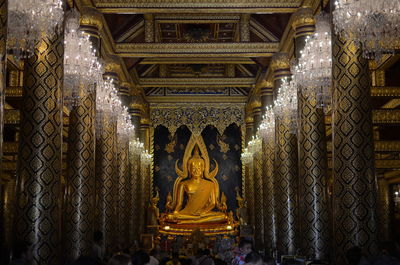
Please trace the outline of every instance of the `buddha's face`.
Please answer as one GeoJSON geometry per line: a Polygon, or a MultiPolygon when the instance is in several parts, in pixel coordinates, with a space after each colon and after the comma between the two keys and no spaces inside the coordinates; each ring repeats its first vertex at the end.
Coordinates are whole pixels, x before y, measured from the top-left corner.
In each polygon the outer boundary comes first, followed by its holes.
{"type": "Polygon", "coordinates": [[[204,168],[204,161],[201,159],[192,159],[190,162],[189,167],[190,173],[192,177],[197,178],[201,178],[203,174],[204,168]]]}

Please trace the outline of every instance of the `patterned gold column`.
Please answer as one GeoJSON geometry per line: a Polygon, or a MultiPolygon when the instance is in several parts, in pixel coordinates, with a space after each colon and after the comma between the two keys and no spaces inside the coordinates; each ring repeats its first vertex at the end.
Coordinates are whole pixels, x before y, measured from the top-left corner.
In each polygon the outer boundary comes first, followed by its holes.
{"type": "MultiPolygon", "coordinates": [[[[0,0],[0,184],[4,178],[3,173],[3,168],[2,164],[3,156],[3,142],[4,120],[4,110],[6,81],[5,77],[6,73],[6,48],[7,26],[7,0],[0,0]]],[[[7,218],[4,214],[0,216],[1,220],[0,221],[0,254],[3,258],[0,258],[0,262],[6,263],[5,257],[8,256],[10,246],[7,246],[10,242],[6,240],[6,236],[9,231],[10,227],[8,227],[5,218],[7,218]]],[[[5,195],[7,191],[2,188],[6,188],[6,185],[0,185],[0,209],[3,213],[6,206],[5,195]]]]}
{"type": "MultiPolygon", "coordinates": [[[[276,196],[274,190],[274,166],[275,154],[274,150],[275,140],[275,134],[268,139],[263,139],[262,163],[263,177],[263,194],[264,238],[264,244],[266,252],[270,254],[276,249],[277,238],[276,215],[276,209],[275,204],[276,196]]],[[[273,83],[267,83],[261,89],[261,96],[262,112],[264,116],[265,110],[267,106],[272,106],[273,102],[273,83]]]]}
{"type": "Polygon", "coordinates": [[[1,221],[1,249],[0,264],[8,264],[11,251],[13,238],[14,234],[13,229],[13,224],[15,212],[16,181],[15,176],[10,176],[10,178],[6,180],[7,176],[6,178],[3,174],[3,179],[0,179],[0,183],[2,191],[0,200],[1,198],[2,204],[0,213],[1,221]]]}
{"type": "Polygon", "coordinates": [[[91,252],[91,246],[94,223],[95,189],[95,126],[95,94],[81,91],[81,96],[71,110],[69,120],[67,168],[68,172],[67,177],[67,204],[65,216],[65,257],[69,260],[73,260],[82,255],[89,255],[91,252]]]}
{"type": "MultiPolygon", "coordinates": [[[[264,248],[264,222],[263,199],[264,197],[263,192],[263,182],[262,159],[262,152],[255,154],[253,159],[254,177],[254,210],[255,242],[256,248],[260,250],[264,248]]],[[[258,128],[261,121],[261,103],[257,98],[252,102],[254,127],[253,130],[256,134],[258,128]]]]}
{"type": "Polygon", "coordinates": [[[145,24],[145,42],[154,42],[155,37],[154,26],[155,28],[154,22],[154,18],[152,14],[144,14],[145,24]]]}
{"type": "MultiPolygon", "coordinates": [[[[296,135],[291,132],[289,119],[286,116],[282,117],[277,117],[275,122],[276,130],[275,161],[275,170],[274,168],[275,177],[274,184],[276,191],[277,227],[278,231],[278,251],[282,254],[287,254],[291,255],[295,254],[298,247],[298,197],[298,171],[297,140],[296,135]]],[[[271,65],[274,75],[274,96],[276,97],[278,91],[282,83],[282,79],[290,76],[289,59],[287,53],[276,53],[272,60],[271,65]]]]}
{"type": "MultiPolygon", "coordinates": [[[[139,155],[135,154],[130,154],[131,158],[130,159],[131,174],[130,195],[132,205],[130,209],[130,225],[129,229],[131,244],[135,240],[139,240],[140,233],[138,225],[140,221],[141,216],[139,216],[140,198],[140,159],[139,155]]],[[[140,122],[141,118],[142,106],[139,93],[131,96],[131,103],[129,107],[129,111],[131,115],[131,119],[133,124],[135,128],[135,137],[139,139],[140,133],[140,122]]]]}
{"type": "Polygon", "coordinates": [[[117,185],[116,170],[116,125],[115,121],[112,121],[108,113],[102,116],[101,126],[102,128],[96,132],[96,211],[96,229],[102,231],[104,236],[104,243],[105,250],[115,246],[116,226],[116,214],[115,210],[117,185]]]}
{"type": "MultiPolygon", "coordinates": [[[[245,165],[245,198],[247,203],[247,207],[250,225],[254,226],[255,221],[254,212],[254,177],[253,179],[254,174],[254,170],[253,163],[249,163],[251,164],[245,165]]],[[[253,128],[254,130],[253,122],[252,111],[250,111],[250,116],[246,117],[246,146],[251,139],[253,135],[253,128]]]]}
{"type": "Polygon", "coordinates": [[[129,233],[129,223],[130,215],[131,199],[128,195],[131,188],[130,183],[129,156],[129,143],[127,139],[118,139],[118,146],[117,150],[118,154],[118,179],[117,202],[117,217],[118,222],[117,226],[118,232],[118,245],[120,249],[124,249],[128,247],[130,242],[129,233]]]}
{"type": "Polygon", "coordinates": [[[241,42],[249,42],[250,40],[250,14],[242,14],[240,20],[240,38],[241,42]]]}
{"type": "Polygon", "coordinates": [[[5,78],[6,74],[6,49],[7,27],[7,0],[0,0],[0,178],[2,175],[2,168],[1,164],[2,164],[3,146],[4,114],[4,107],[6,80],[5,78]]]}
{"type": "MultiPolygon", "coordinates": [[[[302,253],[309,257],[315,258],[319,260],[325,260],[329,258],[329,228],[327,194],[327,147],[325,129],[325,115],[322,108],[318,108],[316,98],[314,97],[306,97],[300,90],[298,94],[299,124],[299,135],[298,139],[299,149],[299,201],[301,236],[301,247],[302,253]]],[[[315,24],[313,12],[312,8],[299,8],[295,14],[295,18],[292,25],[295,31],[295,50],[296,58],[300,58],[301,54],[306,42],[306,38],[315,32],[315,24]]]]}
{"type": "Polygon", "coordinates": [[[26,71],[26,76],[21,109],[21,129],[17,172],[18,184],[18,217],[15,224],[18,239],[25,240],[33,243],[34,264],[48,265],[59,264],[59,250],[60,240],[59,235],[60,217],[61,213],[58,201],[60,193],[60,184],[62,165],[62,124],[61,120],[62,114],[62,91],[64,46],[63,45],[63,33],[51,37],[43,36],[36,46],[34,55],[26,61],[25,67],[26,71]]]}
{"type": "MultiPolygon", "coordinates": [[[[149,204],[150,192],[150,169],[149,165],[144,165],[141,161],[140,166],[140,185],[141,189],[139,195],[140,193],[140,217],[141,215],[139,230],[140,233],[144,233],[146,227],[147,221],[146,217],[148,202],[149,204]]],[[[145,150],[149,150],[150,121],[148,117],[149,113],[145,112],[141,120],[140,135],[141,135],[140,139],[143,144],[144,142],[145,150]]]]}
{"type": "Polygon", "coordinates": [[[351,246],[359,246],[367,255],[376,254],[378,229],[376,212],[377,202],[377,186],[374,163],[374,152],[370,92],[370,75],[367,60],[361,57],[362,52],[351,39],[345,39],[333,36],[332,42],[333,58],[333,119],[332,123],[333,129],[333,174],[334,182],[333,187],[334,229],[335,246],[334,250],[335,264],[345,264],[345,253],[351,246]]]}
{"type": "Polygon", "coordinates": [[[391,220],[390,189],[388,181],[383,177],[378,178],[378,205],[379,227],[379,238],[380,242],[386,242],[392,240],[391,231],[391,220]]]}

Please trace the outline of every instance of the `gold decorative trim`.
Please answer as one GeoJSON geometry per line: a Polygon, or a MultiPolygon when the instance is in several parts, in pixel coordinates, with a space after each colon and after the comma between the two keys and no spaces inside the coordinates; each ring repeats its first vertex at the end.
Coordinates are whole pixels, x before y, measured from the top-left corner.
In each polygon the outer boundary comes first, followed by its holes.
{"type": "Polygon", "coordinates": [[[400,97],[400,87],[380,87],[376,86],[378,87],[372,87],[371,90],[371,96],[374,97],[400,97]]]}
{"type": "Polygon", "coordinates": [[[254,84],[255,81],[254,78],[141,78],[139,80],[141,87],[182,87],[180,86],[186,87],[189,85],[195,85],[196,87],[203,86],[212,87],[216,86],[231,87],[231,86],[236,87],[248,87],[254,84]]]}
{"type": "Polygon", "coordinates": [[[297,32],[299,27],[308,26],[313,26],[315,25],[315,21],[313,11],[311,8],[303,7],[301,7],[294,13],[293,18],[292,26],[297,32]]]}
{"type": "Polygon", "coordinates": [[[139,64],[190,64],[194,62],[198,63],[199,64],[255,64],[257,63],[253,60],[249,58],[231,57],[212,57],[200,58],[202,57],[184,58],[175,57],[173,58],[146,58],[139,62],[139,64]]]}
{"type": "Polygon", "coordinates": [[[227,57],[231,56],[240,57],[270,57],[276,52],[278,52],[279,47],[279,43],[122,43],[116,45],[115,53],[123,57],[138,57],[142,58],[153,57],[207,57],[211,56],[216,57],[227,57]]]}
{"type": "Polygon", "coordinates": [[[237,124],[239,127],[244,121],[244,116],[245,104],[233,103],[211,103],[207,104],[197,103],[186,103],[164,104],[152,104],[150,106],[150,115],[153,127],[160,125],[167,127],[172,134],[182,125],[186,125],[193,134],[199,135],[204,128],[208,125],[213,125],[218,131],[222,135],[226,127],[233,123],[237,124]]]}
{"type": "Polygon", "coordinates": [[[258,0],[231,0],[233,1],[217,0],[213,1],[209,0],[196,0],[174,1],[152,0],[154,1],[138,0],[94,0],[94,3],[98,9],[105,13],[157,13],[167,13],[173,11],[175,13],[227,13],[283,13],[294,12],[301,4],[302,0],[268,0],[264,1],[258,0]]]}
{"type": "Polygon", "coordinates": [[[150,103],[182,103],[182,102],[201,103],[244,103],[248,100],[246,96],[217,96],[213,95],[199,96],[193,96],[189,95],[187,96],[147,96],[147,101],[150,103]]]}
{"type": "Polygon", "coordinates": [[[23,89],[22,87],[7,87],[5,91],[5,96],[8,97],[22,97],[23,89]]]}
{"type": "Polygon", "coordinates": [[[278,52],[273,55],[272,60],[270,66],[271,70],[275,72],[276,71],[282,70],[286,70],[290,69],[290,61],[288,53],[284,53],[278,52]]]}
{"type": "MultiPolygon", "coordinates": [[[[17,154],[18,152],[19,143],[17,142],[4,142],[3,151],[4,153],[13,154],[17,154]]],[[[66,152],[68,147],[67,143],[63,143],[62,148],[63,152],[66,152]]]]}

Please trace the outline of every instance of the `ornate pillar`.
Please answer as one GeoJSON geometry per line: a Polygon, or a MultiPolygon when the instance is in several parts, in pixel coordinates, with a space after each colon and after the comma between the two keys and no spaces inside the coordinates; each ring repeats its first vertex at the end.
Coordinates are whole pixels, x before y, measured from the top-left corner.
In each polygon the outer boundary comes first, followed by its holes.
{"type": "Polygon", "coordinates": [[[129,82],[120,82],[118,92],[118,94],[121,100],[123,106],[126,106],[128,109],[130,104],[131,98],[130,93],[131,85],[129,82]]]}
{"type": "MultiPolygon", "coordinates": [[[[67,186],[66,207],[64,217],[64,243],[65,251],[64,255],[67,260],[73,260],[82,255],[89,255],[91,252],[91,243],[94,230],[95,200],[95,97],[95,93],[88,93],[84,87],[80,87],[80,97],[70,111],[68,133],[67,175],[66,182],[67,186]]],[[[81,28],[89,37],[97,54],[99,54],[100,44],[99,30],[102,26],[101,18],[101,14],[90,8],[82,8],[81,28]]]]}
{"type": "Polygon", "coordinates": [[[144,14],[145,30],[145,42],[154,42],[155,38],[154,25],[154,18],[152,14],[144,14]]]}
{"type": "Polygon", "coordinates": [[[3,147],[4,113],[4,108],[6,81],[5,76],[6,78],[6,66],[7,52],[6,48],[7,30],[7,11],[8,9],[7,0],[0,0],[0,179],[2,175],[2,168],[1,164],[2,164],[3,147]]]}
{"type": "Polygon", "coordinates": [[[250,40],[250,14],[242,14],[240,20],[240,38],[241,42],[249,42],[250,40]]]}
{"type": "Polygon", "coordinates": [[[390,193],[390,189],[388,181],[382,176],[378,180],[378,205],[379,227],[380,242],[386,242],[392,240],[391,231],[391,216],[390,193]]]}
{"type": "Polygon", "coordinates": [[[131,198],[128,196],[131,188],[131,180],[129,166],[129,140],[125,138],[118,137],[118,146],[117,150],[118,156],[118,170],[117,211],[117,218],[118,222],[117,226],[118,232],[118,243],[119,249],[124,249],[130,247],[129,228],[130,214],[131,202],[131,198]]]}
{"type": "MultiPolygon", "coordinates": [[[[106,250],[115,246],[116,226],[116,214],[115,210],[117,185],[116,164],[116,122],[112,120],[109,114],[103,114],[100,121],[101,129],[96,134],[96,208],[96,229],[102,232],[104,236],[103,246],[106,250]]],[[[96,117],[97,120],[100,117],[96,117]]]]}
{"type": "MultiPolygon", "coordinates": [[[[0,0],[0,184],[3,178],[3,169],[2,165],[3,155],[3,142],[4,120],[4,110],[6,82],[5,75],[6,77],[6,50],[7,28],[7,15],[8,11],[7,0],[0,0]]],[[[0,254],[4,259],[0,257],[0,262],[7,263],[5,258],[9,255],[9,244],[10,242],[6,240],[7,235],[10,231],[6,221],[7,216],[5,216],[6,202],[5,200],[7,192],[6,190],[7,184],[3,185],[0,185],[0,210],[3,214],[0,217],[0,231],[0,254]]]]}
{"type": "MultiPolygon", "coordinates": [[[[275,165],[274,171],[275,175],[274,186],[275,186],[277,217],[278,241],[278,251],[282,254],[287,254],[291,255],[295,254],[298,247],[297,241],[298,233],[298,167],[297,144],[297,136],[291,132],[289,118],[285,116],[281,117],[276,117],[275,126],[276,126],[275,165]]],[[[288,55],[285,53],[278,53],[273,56],[271,66],[274,77],[274,97],[275,99],[284,78],[290,77],[290,68],[288,55]]]]}
{"type": "MultiPolygon", "coordinates": [[[[144,233],[146,227],[147,221],[146,217],[147,209],[150,197],[150,189],[151,191],[150,184],[150,165],[144,165],[141,161],[140,166],[140,185],[141,189],[139,193],[140,197],[140,216],[141,216],[139,224],[140,224],[139,229],[139,233],[144,233]]],[[[140,139],[144,146],[146,150],[150,150],[149,146],[150,126],[149,114],[147,110],[143,115],[141,120],[140,133],[140,139]]]]}
{"type": "MultiPolygon", "coordinates": [[[[299,207],[301,219],[300,225],[301,229],[301,243],[302,253],[309,257],[321,260],[327,260],[329,257],[329,224],[327,194],[327,148],[325,128],[325,115],[323,109],[317,106],[317,102],[315,97],[306,97],[300,90],[298,94],[299,126],[298,132],[299,132],[298,142],[299,148],[299,173],[300,178],[299,185],[299,207]]],[[[312,35],[315,29],[315,22],[312,8],[300,8],[295,14],[295,18],[292,26],[295,31],[295,51],[296,59],[300,57],[308,36],[312,35]]]]}
{"type": "Polygon", "coordinates": [[[65,219],[65,243],[67,259],[72,261],[82,255],[89,255],[91,252],[91,246],[94,222],[95,176],[95,110],[95,95],[84,90],[86,88],[81,88],[81,96],[73,107],[70,113],[68,138],[67,185],[67,203],[65,219]]]}
{"type": "MultiPolygon", "coordinates": [[[[255,154],[253,159],[254,177],[254,209],[255,243],[257,249],[264,249],[264,222],[263,199],[263,176],[262,167],[262,153],[260,152],[255,154]]],[[[255,135],[261,122],[261,103],[257,98],[252,102],[254,127],[252,128],[255,135]]]]}
{"type": "MultiPolygon", "coordinates": [[[[251,164],[245,165],[245,198],[247,203],[247,207],[248,211],[249,221],[252,226],[254,226],[255,221],[254,214],[254,177],[253,179],[254,174],[254,170],[253,163],[249,163],[251,164]]],[[[247,110],[246,125],[246,146],[251,139],[253,135],[253,128],[254,128],[253,124],[252,110],[248,111],[247,110]]]]}
{"type": "Polygon", "coordinates": [[[332,40],[333,60],[333,107],[332,121],[333,133],[333,176],[334,182],[333,186],[334,232],[335,245],[334,250],[335,264],[345,264],[345,253],[351,246],[359,246],[368,255],[376,254],[377,248],[377,235],[378,231],[376,211],[377,203],[377,183],[375,174],[372,120],[371,114],[372,106],[370,99],[370,87],[371,83],[367,60],[362,57],[362,52],[352,39],[345,39],[334,35],[332,40]]]}
{"type": "Polygon", "coordinates": [[[2,202],[0,214],[1,222],[1,249],[0,255],[1,253],[0,262],[2,264],[8,264],[11,252],[12,245],[14,233],[13,232],[13,224],[15,212],[16,180],[14,174],[7,179],[3,171],[3,176],[0,180],[1,190],[2,188],[1,197],[1,202],[2,202]]]}
{"type": "Polygon", "coordinates": [[[18,184],[17,198],[18,216],[15,223],[17,239],[32,242],[33,248],[34,264],[59,264],[59,249],[60,241],[59,234],[60,218],[61,214],[59,202],[62,165],[62,91],[64,46],[63,45],[63,33],[50,37],[45,35],[37,44],[34,55],[26,61],[25,67],[26,71],[26,76],[21,109],[21,129],[17,172],[18,184]]]}
{"type": "MultiPolygon", "coordinates": [[[[277,236],[276,209],[275,205],[276,195],[274,189],[274,166],[275,154],[274,150],[275,140],[275,134],[271,138],[267,139],[263,139],[262,155],[263,175],[263,194],[264,238],[264,244],[266,252],[271,255],[274,250],[276,250],[277,245],[277,236]]],[[[262,114],[265,115],[265,110],[267,106],[272,106],[273,102],[273,83],[266,83],[265,86],[261,87],[261,106],[262,114]]]]}
{"type": "MultiPolygon", "coordinates": [[[[131,154],[131,159],[130,157],[131,165],[130,163],[131,171],[130,196],[132,204],[130,210],[130,217],[131,215],[129,226],[130,240],[136,240],[138,241],[140,237],[139,224],[141,216],[139,215],[140,199],[141,188],[140,185],[140,156],[136,154],[131,154]]],[[[129,109],[131,115],[131,119],[133,124],[135,128],[135,137],[139,138],[140,132],[140,123],[141,117],[142,107],[139,94],[134,94],[136,95],[132,95],[131,102],[129,109]]]]}

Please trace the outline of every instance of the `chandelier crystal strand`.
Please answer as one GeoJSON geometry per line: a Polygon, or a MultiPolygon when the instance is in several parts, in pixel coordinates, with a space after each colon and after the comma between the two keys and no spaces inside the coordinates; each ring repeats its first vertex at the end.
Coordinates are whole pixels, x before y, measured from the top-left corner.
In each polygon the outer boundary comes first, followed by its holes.
{"type": "Polygon", "coordinates": [[[52,36],[55,32],[60,33],[61,28],[64,15],[63,4],[64,0],[8,0],[8,22],[7,47],[12,55],[19,60],[33,56],[35,43],[41,39],[41,35],[52,36]]]}
{"type": "Polygon", "coordinates": [[[145,166],[147,166],[151,164],[153,157],[147,150],[146,150],[142,152],[140,156],[140,162],[145,166]]]}
{"type": "Polygon", "coordinates": [[[278,91],[277,99],[274,102],[274,112],[277,117],[284,120],[287,119],[290,124],[290,132],[295,134],[297,129],[297,115],[298,109],[297,86],[297,81],[295,76],[293,76],[291,81],[286,80],[288,79],[283,79],[281,86],[278,91]]]}
{"type": "Polygon", "coordinates": [[[359,43],[363,49],[364,58],[380,60],[384,53],[394,54],[397,45],[398,48],[400,36],[400,1],[396,0],[337,0],[335,3],[335,9],[333,12],[333,22],[335,26],[335,33],[346,38],[353,38],[359,43]]]}
{"type": "Polygon", "coordinates": [[[256,153],[257,153],[261,152],[262,148],[262,140],[256,135],[255,137],[253,136],[251,141],[249,141],[248,146],[247,148],[250,153],[254,155],[256,153]]]}
{"type": "Polygon", "coordinates": [[[93,91],[97,81],[97,76],[102,73],[101,66],[98,61],[88,35],[85,35],[79,28],[79,22],[80,16],[79,12],[73,9],[68,13],[65,28],[65,38],[64,43],[65,43],[64,66],[64,99],[69,107],[75,105],[76,101],[80,96],[81,93],[87,93],[93,91]]]}
{"type": "Polygon", "coordinates": [[[327,112],[329,112],[331,101],[332,71],[332,54],[331,33],[330,18],[329,14],[321,13],[316,18],[316,30],[314,34],[307,38],[305,47],[301,52],[301,56],[298,60],[298,64],[292,68],[292,71],[301,91],[306,98],[315,99],[317,102],[317,106],[323,108],[327,112]]]}
{"type": "Polygon", "coordinates": [[[275,137],[275,115],[272,106],[267,106],[266,109],[265,114],[262,120],[258,131],[261,137],[266,141],[274,141],[275,137]]]}
{"type": "Polygon", "coordinates": [[[144,144],[140,142],[140,141],[137,137],[137,139],[130,141],[130,150],[133,155],[140,155],[144,150],[144,144]]]}
{"type": "Polygon", "coordinates": [[[243,164],[247,165],[251,163],[252,163],[253,159],[253,154],[248,151],[248,148],[245,148],[242,153],[241,156],[241,160],[243,164]]]}

